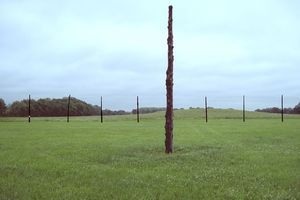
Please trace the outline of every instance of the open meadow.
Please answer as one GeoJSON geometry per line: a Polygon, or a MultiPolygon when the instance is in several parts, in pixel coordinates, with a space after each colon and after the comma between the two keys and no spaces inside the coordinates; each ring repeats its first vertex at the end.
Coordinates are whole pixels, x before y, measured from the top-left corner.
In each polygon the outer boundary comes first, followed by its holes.
{"type": "Polygon", "coordinates": [[[263,113],[247,112],[246,122],[242,122],[241,111],[229,109],[220,110],[216,109],[209,110],[209,118],[206,124],[203,116],[203,109],[175,110],[174,133],[174,152],[171,156],[164,153],[164,112],[141,115],[141,123],[136,123],[134,115],[105,117],[102,125],[98,116],[86,117],[72,117],[67,124],[65,118],[32,118],[32,122],[28,123],[25,118],[0,118],[0,199],[124,199],[300,199],[300,116],[294,115],[286,116],[284,122],[280,122],[280,115],[263,113]]]}

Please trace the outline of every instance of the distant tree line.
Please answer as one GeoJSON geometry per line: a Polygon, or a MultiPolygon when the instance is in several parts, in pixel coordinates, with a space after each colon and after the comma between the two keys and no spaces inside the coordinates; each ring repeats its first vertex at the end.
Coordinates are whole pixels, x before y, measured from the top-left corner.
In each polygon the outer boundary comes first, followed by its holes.
{"type": "MultiPolygon", "coordinates": [[[[285,108],[283,109],[283,113],[288,114],[300,114],[300,102],[293,108],[285,108]]],[[[257,112],[261,112],[276,113],[281,113],[281,109],[276,107],[272,107],[270,108],[258,109],[254,110],[257,112]]]]}
{"type": "MultiPolygon", "coordinates": [[[[66,116],[67,110],[68,99],[67,97],[58,99],[45,98],[36,100],[32,99],[31,102],[31,116],[35,117],[48,116],[66,116]]],[[[20,101],[16,101],[9,105],[6,105],[4,100],[0,98],[0,116],[4,116],[21,117],[28,116],[28,98],[20,101]]],[[[83,116],[100,115],[101,108],[97,105],[92,105],[85,102],[76,98],[72,97],[70,105],[70,116],[83,116]]],[[[103,115],[115,115],[136,114],[137,110],[135,109],[129,112],[122,110],[115,110],[103,109],[103,115]]],[[[143,107],[138,110],[143,114],[156,112],[161,111],[165,111],[165,107],[143,107]]],[[[300,102],[293,108],[284,108],[284,114],[300,114],[300,102]]],[[[281,113],[281,109],[276,107],[270,108],[258,109],[254,111],[260,112],[277,113],[281,113]]]]}
{"type": "MultiPolygon", "coordinates": [[[[139,107],[139,112],[144,114],[149,113],[151,113],[160,111],[164,111],[167,109],[163,107],[141,107],[140,109],[139,107]]],[[[136,114],[137,113],[137,109],[133,109],[132,112],[132,114],[136,114]]]]}
{"type": "MultiPolygon", "coordinates": [[[[66,116],[67,112],[67,108],[68,98],[67,97],[59,99],[53,99],[47,98],[35,100],[31,98],[31,115],[36,117],[45,116],[66,116]]],[[[100,111],[100,106],[94,106],[78,99],[72,97],[70,107],[70,115],[72,116],[93,115],[97,115],[100,111]]],[[[12,104],[8,106],[2,111],[2,115],[8,116],[21,117],[28,116],[28,99],[23,99],[25,100],[17,101],[13,102],[12,104]]]]}
{"type": "MultiPolygon", "coordinates": [[[[35,100],[31,98],[31,116],[37,117],[46,116],[66,116],[67,110],[68,99],[69,98],[65,97],[60,99],[53,99],[47,98],[35,100]]],[[[71,96],[70,107],[70,116],[83,116],[100,115],[101,108],[96,105],[92,105],[71,96]]],[[[28,116],[28,99],[14,102],[7,107],[3,99],[0,99],[0,116],[6,116],[21,117],[28,116]]],[[[106,109],[103,110],[103,115],[118,115],[127,114],[130,113],[123,110],[113,111],[106,109]]]]}
{"type": "MultiPolygon", "coordinates": [[[[36,100],[31,99],[31,117],[63,116],[67,116],[67,111],[68,97],[58,99],[44,98],[36,100]]],[[[7,106],[4,100],[0,98],[0,116],[17,117],[23,117],[28,116],[28,98],[20,101],[15,101],[11,104],[7,106]]],[[[92,105],[71,96],[70,107],[70,116],[85,116],[100,115],[101,106],[96,105],[92,105]]],[[[132,114],[136,114],[136,108],[129,112],[122,110],[115,110],[103,109],[103,115],[119,115],[132,114]]],[[[164,111],[166,108],[148,107],[140,108],[140,113],[150,113],[160,111],[164,111]]]]}

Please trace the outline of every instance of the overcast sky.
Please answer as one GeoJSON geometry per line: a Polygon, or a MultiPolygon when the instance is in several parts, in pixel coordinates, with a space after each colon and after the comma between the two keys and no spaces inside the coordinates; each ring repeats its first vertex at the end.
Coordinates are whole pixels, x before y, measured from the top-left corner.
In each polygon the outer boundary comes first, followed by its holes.
{"type": "Polygon", "coordinates": [[[232,0],[186,1],[178,0],[158,1],[132,0],[68,0],[0,0],[0,95],[7,103],[26,98],[30,93],[35,99],[46,97],[59,98],[70,94],[93,104],[99,104],[100,95],[104,97],[105,107],[115,109],[132,109],[137,94],[141,98],[141,106],[165,106],[165,73],[167,65],[167,27],[168,5],[173,4],[175,58],[174,67],[174,99],[176,107],[203,106],[203,97],[208,95],[211,104],[220,107],[239,107],[242,94],[248,96],[258,106],[279,106],[281,93],[287,96],[286,106],[294,106],[300,99],[300,0],[254,0],[248,1],[232,0]]]}

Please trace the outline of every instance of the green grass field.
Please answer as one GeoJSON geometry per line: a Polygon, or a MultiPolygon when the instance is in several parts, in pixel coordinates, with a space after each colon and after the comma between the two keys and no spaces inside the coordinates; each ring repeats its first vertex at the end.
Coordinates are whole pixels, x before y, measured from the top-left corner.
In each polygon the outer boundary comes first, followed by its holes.
{"type": "Polygon", "coordinates": [[[174,125],[174,152],[171,156],[164,153],[164,113],[160,112],[141,116],[141,123],[137,124],[134,120],[135,116],[118,116],[106,117],[103,124],[99,124],[99,117],[72,117],[70,123],[66,123],[64,118],[32,118],[32,123],[26,123],[26,118],[0,118],[0,199],[154,199],[300,199],[300,116],[286,116],[284,123],[280,122],[280,115],[263,113],[247,112],[247,119],[244,124],[241,119],[241,112],[233,110],[210,110],[209,122],[205,124],[202,110],[176,110],[174,125]]]}

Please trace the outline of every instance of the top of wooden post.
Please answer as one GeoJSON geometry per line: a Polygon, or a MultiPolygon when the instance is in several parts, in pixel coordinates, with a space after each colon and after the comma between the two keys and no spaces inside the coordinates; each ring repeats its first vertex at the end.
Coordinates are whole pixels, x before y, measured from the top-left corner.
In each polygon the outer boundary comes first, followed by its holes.
{"type": "Polygon", "coordinates": [[[173,6],[171,5],[169,5],[169,16],[172,16],[172,12],[173,6]]]}

